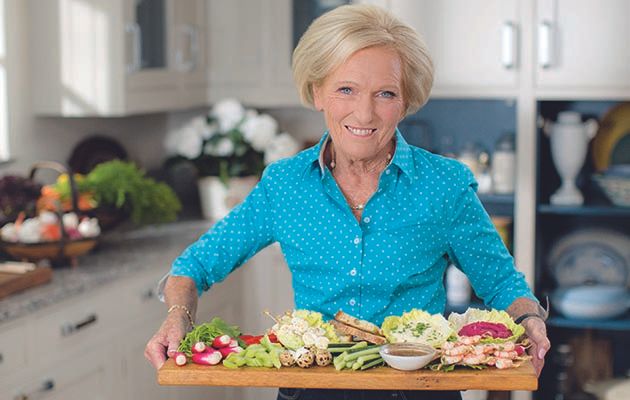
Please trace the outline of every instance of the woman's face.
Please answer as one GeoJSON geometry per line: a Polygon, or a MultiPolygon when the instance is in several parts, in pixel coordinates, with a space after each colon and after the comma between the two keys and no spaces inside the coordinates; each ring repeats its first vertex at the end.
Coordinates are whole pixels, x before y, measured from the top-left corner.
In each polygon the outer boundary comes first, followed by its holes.
{"type": "Polygon", "coordinates": [[[402,67],[400,58],[395,50],[385,47],[370,47],[356,52],[347,61],[332,72],[321,85],[315,85],[313,89],[315,107],[322,110],[336,151],[353,160],[366,160],[377,158],[389,149],[389,143],[394,135],[397,124],[404,116],[406,105],[402,95],[402,67]]]}

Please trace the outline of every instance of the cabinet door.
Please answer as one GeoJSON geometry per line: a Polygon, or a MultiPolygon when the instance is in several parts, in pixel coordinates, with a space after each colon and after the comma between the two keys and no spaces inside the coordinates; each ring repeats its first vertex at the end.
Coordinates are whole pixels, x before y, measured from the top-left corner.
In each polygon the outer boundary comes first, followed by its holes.
{"type": "Polygon", "coordinates": [[[208,14],[205,0],[171,0],[174,4],[174,14],[171,26],[173,34],[174,61],[177,72],[179,95],[182,107],[198,106],[207,103],[207,78],[208,74],[206,56],[206,30],[208,14]]]}
{"type": "Polygon", "coordinates": [[[266,51],[265,31],[269,29],[264,19],[266,2],[262,1],[234,0],[229,1],[217,0],[208,0],[209,12],[208,36],[210,53],[209,60],[210,88],[210,97],[213,102],[229,96],[237,98],[244,102],[252,104],[251,99],[261,87],[265,79],[265,70],[264,55],[266,51]]]}
{"type": "Polygon", "coordinates": [[[537,0],[536,19],[537,50],[536,83],[539,88],[552,88],[571,89],[576,88],[625,90],[626,95],[630,85],[630,24],[630,3],[626,0],[603,0],[594,2],[589,0],[537,0]]]}
{"type": "Polygon", "coordinates": [[[518,70],[518,33],[520,21],[516,0],[392,0],[390,4],[393,12],[416,29],[424,37],[435,64],[435,76],[434,95],[447,94],[456,90],[461,93],[468,89],[490,94],[495,90],[512,92],[517,86],[518,70]]]}
{"type": "Polygon", "coordinates": [[[102,346],[98,346],[91,351],[87,351],[80,356],[76,356],[57,359],[43,366],[36,364],[5,386],[0,391],[0,400],[28,399],[35,398],[41,400],[82,400],[86,399],[105,400],[120,398],[119,385],[113,378],[114,364],[116,352],[102,346]]]}

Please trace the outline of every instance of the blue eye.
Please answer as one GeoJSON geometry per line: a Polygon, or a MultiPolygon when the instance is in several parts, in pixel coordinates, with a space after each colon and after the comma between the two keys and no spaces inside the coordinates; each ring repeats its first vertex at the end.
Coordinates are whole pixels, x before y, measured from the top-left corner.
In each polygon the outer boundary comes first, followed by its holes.
{"type": "Polygon", "coordinates": [[[382,93],[381,91],[381,96],[384,97],[388,98],[392,98],[396,97],[396,94],[394,92],[390,91],[383,91],[382,93]]]}
{"type": "Polygon", "coordinates": [[[338,89],[339,92],[343,94],[350,94],[352,93],[352,89],[348,87],[342,87],[338,89]]]}

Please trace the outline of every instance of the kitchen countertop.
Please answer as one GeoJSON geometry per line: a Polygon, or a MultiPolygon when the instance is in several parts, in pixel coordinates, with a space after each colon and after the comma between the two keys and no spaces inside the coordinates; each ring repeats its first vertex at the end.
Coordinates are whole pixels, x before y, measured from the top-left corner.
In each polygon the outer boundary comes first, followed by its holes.
{"type": "Polygon", "coordinates": [[[10,296],[0,301],[0,325],[29,314],[95,288],[132,276],[139,271],[151,268],[162,269],[165,274],[169,270],[172,260],[211,226],[212,222],[205,220],[197,220],[150,226],[128,231],[115,231],[104,234],[96,250],[80,258],[76,268],[54,268],[53,277],[50,283],[10,296]]]}

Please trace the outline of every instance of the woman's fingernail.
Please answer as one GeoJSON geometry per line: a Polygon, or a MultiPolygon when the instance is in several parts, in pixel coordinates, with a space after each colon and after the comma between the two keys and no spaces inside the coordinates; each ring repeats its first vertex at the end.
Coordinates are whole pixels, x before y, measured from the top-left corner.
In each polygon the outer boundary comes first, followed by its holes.
{"type": "Polygon", "coordinates": [[[540,359],[543,359],[545,357],[546,351],[547,350],[542,349],[540,350],[538,355],[540,359]]]}

